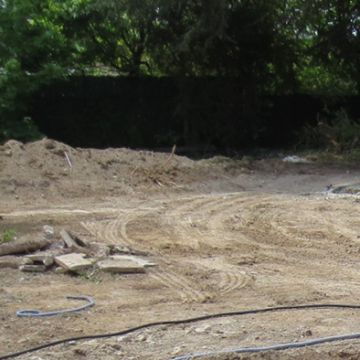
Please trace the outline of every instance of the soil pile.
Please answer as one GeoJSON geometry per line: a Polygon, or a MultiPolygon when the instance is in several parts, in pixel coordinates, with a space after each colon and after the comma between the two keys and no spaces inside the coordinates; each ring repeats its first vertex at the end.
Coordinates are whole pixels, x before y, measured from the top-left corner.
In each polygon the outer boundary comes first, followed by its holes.
{"type": "Polygon", "coordinates": [[[12,139],[0,147],[0,182],[3,198],[29,200],[45,198],[49,200],[60,198],[125,195],[133,193],[139,190],[154,191],[166,188],[183,189],[188,184],[205,177],[210,178],[216,176],[217,171],[212,167],[211,171],[206,164],[168,153],[156,153],[148,151],[136,151],[123,148],[102,150],[73,148],[65,144],[49,139],[44,139],[36,142],[25,144],[12,139]]]}

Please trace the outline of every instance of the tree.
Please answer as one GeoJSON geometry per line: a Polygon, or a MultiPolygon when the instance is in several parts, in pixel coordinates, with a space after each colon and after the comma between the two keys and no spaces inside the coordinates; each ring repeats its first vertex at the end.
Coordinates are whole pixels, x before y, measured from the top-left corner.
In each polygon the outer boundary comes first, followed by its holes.
{"type": "MultiPolygon", "coordinates": [[[[77,52],[76,46],[64,35],[61,19],[59,15],[63,9],[64,3],[50,0],[6,0],[1,3],[0,12],[0,31],[1,37],[0,50],[0,140],[9,137],[26,138],[34,129],[26,115],[26,106],[28,97],[39,87],[55,78],[65,75],[72,69],[67,66],[74,64],[77,52]]],[[[76,1],[67,1],[72,3],[76,1]]]]}

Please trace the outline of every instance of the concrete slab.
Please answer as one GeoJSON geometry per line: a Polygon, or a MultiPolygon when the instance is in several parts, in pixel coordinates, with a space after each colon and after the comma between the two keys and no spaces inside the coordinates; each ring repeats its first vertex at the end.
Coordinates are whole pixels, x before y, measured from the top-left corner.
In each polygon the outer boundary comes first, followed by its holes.
{"type": "Polygon", "coordinates": [[[127,274],[130,273],[145,273],[145,269],[144,266],[132,260],[119,258],[115,258],[115,260],[113,257],[108,259],[100,261],[97,264],[100,270],[108,272],[117,273],[127,274]]]}
{"type": "Polygon", "coordinates": [[[78,271],[85,270],[90,267],[95,263],[95,259],[91,258],[86,258],[86,254],[78,253],[71,253],[66,255],[56,256],[54,259],[56,264],[57,264],[65,269],[69,271],[77,272],[78,271]]]}
{"type": "Polygon", "coordinates": [[[138,264],[139,265],[146,267],[150,267],[157,266],[157,264],[147,259],[142,258],[134,255],[113,255],[108,258],[115,260],[127,260],[132,261],[138,264]]]}

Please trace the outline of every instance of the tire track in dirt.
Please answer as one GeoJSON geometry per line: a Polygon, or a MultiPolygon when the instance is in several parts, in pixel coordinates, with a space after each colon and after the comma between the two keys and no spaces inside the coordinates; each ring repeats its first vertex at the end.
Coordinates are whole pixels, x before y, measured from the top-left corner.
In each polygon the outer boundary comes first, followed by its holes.
{"type": "Polygon", "coordinates": [[[233,271],[225,271],[219,273],[219,281],[217,286],[219,290],[219,295],[225,295],[234,291],[245,287],[249,285],[254,279],[244,271],[237,272],[233,271]]]}
{"type": "MultiPolygon", "coordinates": [[[[151,214],[160,209],[149,209],[141,211],[141,209],[139,210],[129,211],[122,213],[116,218],[105,222],[105,224],[97,222],[89,223],[84,223],[84,227],[93,234],[111,244],[116,245],[123,244],[138,250],[147,251],[146,247],[142,246],[140,248],[138,242],[128,235],[128,231],[127,231],[129,223],[136,220],[140,217],[151,214]]],[[[157,281],[171,289],[185,302],[203,302],[211,296],[196,289],[196,285],[180,274],[179,273],[175,273],[166,268],[166,264],[158,260],[159,268],[150,270],[149,275],[157,281]]]]}
{"type": "MultiPolygon", "coordinates": [[[[205,241],[217,245],[224,246],[223,239],[219,239],[219,225],[223,225],[223,222],[227,214],[231,214],[237,209],[240,204],[242,205],[247,201],[242,194],[235,193],[225,197],[223,193],[216,196],[211,195],[211,199],[204,198],[200,201],[196,200],[196,204],[190,201],[179,209],[176,207],[166,216],[171,219],[176,218],[183,218],[189,213],[195,216],[201,215],[200,227],[204,226],[205,230],[187,226],[174,224],[177,231],[185,241],[189,238],[198,237],[202,237],[206,239],[205,241]],[[206,213],[206,218],[203,217],[206,213]]],[[[249,283],[253,281],[253,277],[247,274],[243,271],[238,271],[232,270],[228,271],[221,267],[217,276],[217,281],[214,287],[214,293],[221,296],[241,288],[246,287],[249,283]]],[[[245,241],[251,244],[250,239],[245,241]]]]}
{"type": "Polygon", "coordinates": [[[164,270],[164,266],[159,265],[162,267],[158,269],[151,269],[150,274],[151,277],[162,284],[171,289],[186,303],[199,302],[204,302],[212,298],[212,295],[206,292],[197,289],[196,285],[185,277],[177,273],[172,272],[168,269],[164,270]]]}

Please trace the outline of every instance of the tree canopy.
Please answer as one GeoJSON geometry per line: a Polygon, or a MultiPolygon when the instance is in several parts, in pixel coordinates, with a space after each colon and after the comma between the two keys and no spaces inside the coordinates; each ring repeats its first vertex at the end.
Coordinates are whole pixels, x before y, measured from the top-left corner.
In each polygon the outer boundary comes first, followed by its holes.
{"type": "MultiPolygon", "coordinates": [[[[0,129],[10,129],[9,123],[25,125],[21,118],[27,97],[39,87],[55,78],[81,74],[139,77],[143,76],[208,77],[226,77],[237,78],[250,93],[304,93],[337,95],[357,93],[360,87],[360,3],[355,0],[272,0],[60,0],[0,0],[0,129]]],[[[3,133],[0,137],[11,136],[3,133]]]]}

